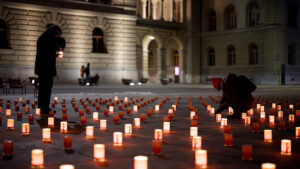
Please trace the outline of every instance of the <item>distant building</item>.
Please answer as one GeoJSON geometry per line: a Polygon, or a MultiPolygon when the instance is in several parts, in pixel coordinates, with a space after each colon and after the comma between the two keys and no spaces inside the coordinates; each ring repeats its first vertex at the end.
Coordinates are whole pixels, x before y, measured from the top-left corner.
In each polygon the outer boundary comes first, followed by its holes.
{"type": "Polygon", "coordinates": [[[161,78],[170,78],[179,83],[209,83],[210,77],[221,77],[230,72],[246,75],[258,84],[280,84],[284,74],[286,84],[300,84],[300,41],[300,2],[295,0],[156,0],[5,0],[1,0],[0,6],[0,77],[6,79],[10,77],[18,77],[25,79],[34,75],[34,67],[37,39],[45,30],[48,24],[58,25],[62,30],[67,43],[63,59],[57,59],[57,66],[58,72],[57,81],[76,81],[80,76],[80,67],[88,62],[91,62],[91,75],[99,74],[100,82],[121,82],[121,78],[130,78],[136,81],[146,78],[151,82],[158,83],[161,78]],[[180,70],[180,76],[176,79],[173,73],[176,65],[180,70]],[[285,66],[285,73],[281,70],[285,66]]]}

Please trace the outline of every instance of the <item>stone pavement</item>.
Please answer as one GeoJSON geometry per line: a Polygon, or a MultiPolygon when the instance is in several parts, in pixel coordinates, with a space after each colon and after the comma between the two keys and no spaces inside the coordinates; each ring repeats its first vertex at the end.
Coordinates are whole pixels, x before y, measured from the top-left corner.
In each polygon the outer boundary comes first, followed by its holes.
{"type": "MultiPolygon", "coordinates": [[[[19,102],[20,110],[23,114],[22,121],[17,121],[16,112],[14,108],[14,101],[21,97],[25,100],[30,99],[31,104],[35,99],[31,92],[34,88],[29,88],[30,94],[24,95],[17,94],[0,96],[3,100],[2,111],[2,124],[0,128],[0,140],[1,144],[6,138],[14,141],[14,154],[11,160],[0,160],[0,169],[30,168],[31,154],[32,149],[39,148],[44,150],[45,169],[58,169],[60,164],[73,164],[77,169],[82,168],[133,169],[133,157],[137,155],[145,155],[149,157],[149,169],[186,169],[195,168],[195,152],[191,149],[190,130],[190,111],[188,107],[188,98],[192,95],[192,106],[198,110],[198,135],[202,137],[202,149],[207,150],[208,158],[208,168],[216,169],[221,168],[235,169],[233,168],[258,169],[263,162],[274,162],[278,168],[300,168],[300,139],[295,139],[295,126],[300,126],[300,117],[296,117],[293,125],[287,124],[287,129],[283,131],[279,130],[277,118],[275,127],[273,129],[273,143],[264,142],[263,129],[269,128],[268,123],[261,123],[259,133],[253,133],[251,126],[244,126],[241,120],[228,119],[233,137],[233,147],[224,147],[224,134],[219,122],[216,122],[215,118],[208,113],[198,96],[205,98],[205,102],[217,108],[217,104],[207,97],[211,95],[216,99],[218,94],[208,85],[173,85],[165,86],[155,85],[133,86],[110,85],[94,86],[80,86],[69,84],[59,84],[54,87],[52,97],[57,96],[59,100],[54,109],[58,113],[54,114],[57,119],[62,119],[62,107],[60,103],[65,97],[69,128],[75,127],[80,121],[79,115],[74,110],[71,104],[71,98],[75,98],[76,105],[79,105],[79,110],[84,109],[79,100],[83,99],[91,110],[90,114],[84,113],[87,118],[87,124],[95,127],[93,140],[87,139],[84,126],[76,129],[77,133],[71,134],[63,134],[57,131],[51,132],[52,144],[46,144],[42,143],[42,130],[36,120],[30,127],[30,136],[24,137],[21,133],[21,124],[28,121],[28,114],[24,114],[24,108],[19,102]],[[113,115],[105,116],[103,112],[107,105],[101,105],[98,118],[107,120],[108,131],[100,131],[99,126],[99,121],[92,121],[92,112],[96,111],[95,107],[86,101],[87,96],[93,103],[97,97],[105,100],[116,96],[122,100],[125,96],[133,97],[133,100],[143,97],[148,100],[157,96],[157,100],[141,108],[138,113],[132,113],[126,116],[126,108],[122,109],[126,117],[117,124],[113,124],[113,115]],[[171,122],[171,133],[163,135],[162,155],[152,155],[152,141],[154,137],[154,129],[163,128],[163,117],[167,116],[170,109],[178,96],[181,96],[174,118],[171,122]],[[124,132],[124,124],[128,123],[133,124],[133,118],[139,117],[142,112],[146,115],[146,122],[141,124],[142,128],[133,130],[133,136],[124,136],[124,142],[123,147],[117,147],[113,145],[113,132],[118,131],[124,132]],[[107,165],[99,165],[93,159],[93,145],[98,143],[105,143],[107,165]],[[11,99],[12,117],[15,121],[15,129],[11,131],[6,131],[6,121],[5,112],[7,99],[11,99]],[[280,154],[280,139],[292,139],[292,155],[286,156],[280,154]],[[253,161],[248,161],[241,160],[241,146],[250,143],[253,147],[253,161]],[[63,139],[64,135],[71,135],[73,140],[73,153],[66,153],[63,148],[63,139]],[[147,110],[153,107],[168,96],[170,100],[163,104],[159,113],[153,113],[152,117],[147,117],[147,110]]],[[[276,97],[282,98],[281,105],[285,103],[284,97],[291,97],[295,106],[300,91],[298,86],[280,87],[260,86],[254,94],[257,98],[261,96],[266,96],[270,99],[272,95],[275,102],[276,97]]],[[[253,121],[258,120],[259,114],[254,111],[253,121]]],[[[270,105],[267,101],[266,116],[268,118],[270,105]]],[[[288,109],[284,109],[285,122],[287,122],[288,109]]],[[[117,105],[114,105],[115,115],[119,112],[117,105]]],[[[31,115],[36,111],[29,105],[31,115]]],[[[226,117],[226,111],[221,115],[226,117]]],[[[0,145],[0,152],[4,151],[0,145]]],[[[133,110],[133,105],[129,106],[133,110]]]]}

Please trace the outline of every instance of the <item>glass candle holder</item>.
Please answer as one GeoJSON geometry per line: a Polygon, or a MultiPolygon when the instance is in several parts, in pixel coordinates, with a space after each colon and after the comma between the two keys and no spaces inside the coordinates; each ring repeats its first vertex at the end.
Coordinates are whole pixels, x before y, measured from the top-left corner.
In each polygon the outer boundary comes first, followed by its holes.
{"type": "Polygon", "coordinates": [[[231,126],[228,125],[223,128],[224,130],[224,134],[230,134],[231,132],[231,126]]]}
{"type": "Polygon", "coordinates": [[[13,154],[13,141],[11,140],[4,140],[3,143],[3,156],[12,156],[13,154]]]}
{"type": "Polygon", "coordinates": [[[190,127],[190,136],[191,138],[195,136],[198,136],[198,127],[190,127]]]}
{"type": "Polygon", "coordinates": [[[7,119],[7,130],[14,130],[14,119],[7,119]]]}
{"type": "Polygon", "coordinates": [[[163,133],[161,129],[155,129],[154,132],[154,140],[162,141],[163,139],[163,133]]]}
{"type": "Polygon", "coordinates": [[[84,126],[86,125],[86,117],[82,116],[81,117],[81,125],[84,126]]]}
{"type": "Polygon", "coordinates": [[[148,169],[148,157],[146,156],[134,156],[134,169],[148,169]]]}
{"type": "Polygon", "coordinates": [[[292,151],[291,144],[291,140],[287,139],[282,139],[281,142],[281,154],[284,155],[291,155],[291,149],[292,151]]]}
{"type": "Polygon", "coordinates": [[[152,154],[156,155],[160,155],[161,154],[161,150],[162,142],[158,140],[152,140],[152,154]]]}
{"type": "Polygon", "coordinates": [[[68,164],[62,164],[64,165],[60,165],[59,168],[60,169],[75,169],[74,165],[68,164]]]}
{"type": "Polygon", "coordinates": [[[35,149],[31,151],[31,167],[34,168],[43,168],[44,166],[44,157],[43,150],[39,149],[35,149]]]}
{"type": "Polygon", "coordinates": [[[146,122],[146,118],[145,114],[140,114],[140,121],[142,122],[146,122]]]}
{"type": "Polygon", "coordinates": [[[127,135],[132,135],[132,124],[125,124],[124,129],[124,134],[127,135]]]}
{"type": "Polygon", "coordinates": [[[300,127],[296,127],[295,130],[295,134],[296,138],[300,138],[300,127]]]}
{"type": "Polygon", "coordinates": [[[120,119],[124,119],[124,112],[122,111],[119,112],[119,117],[120,119]]]}
{"type": "Polygon", "coordinates": [[[197,168],[206,168],[207,166],[207,150],[196,150],[195,153],[195,164],[197,168]]]}
{"type": "Polygon", "coordinates": [[[221,121],[221,126],[222,128],[227,125],[227,118],[222,118],[221,121]]]}
{"type": "Polygon", "coordinates": [[[233,135],[231,134],[224,134],[224,143],[225,141],[224,146],[228,147],[226,146],[232,146],[233,144],[233,135]]]}
{"type": "Polygon", "coordinates": [[[6,117],[11,117],[11,109],[6,109],[6,117]]]}
{"type": "Polygon", "coordinates": [[[94,160],[98,162],[104,162],[105,160],[105,145],[103,144],[94,144],[94,160]]]}
{"type": "Polygon", "coordinates": [[[252,160],[253,159],[252,156],[252,145],[243,145],[242,148],[242,160],[252,160]]]}
{"type": "Polygon", "coordinates": [[[169,133],[170,131],[170,122],[163,122],[163,130],[165,133],[169,133]]]}
{"type": "Polygon", "coordinates": [[[100,130],[106,130],[107,128],[107,121],[105,119],[101,119],[100,122],[100,130]]]}
{"type": "Polygon", "coordinates": [[[28,114],[28,120],[29,124],[34,124],[34,117],[31,113],[29,116],[28,114]]]}
{"type": "Polygon", "coordinates": [[[68,125],[66,121],[61,121],[60,124],[60,132],[63,133],[67,133],[68,131],[68,125]]]}
{"type": "Polygon", "coordinates": [[[17,112],[17,120],[20,121],[22,120],[22,112],[17,112]]]}
{"type": "Polygon", "coordinates": [[[247,116],[248,117],[245,117],[244,125],[246,126],[250,126],[251,122],[251,117],[247,116]]]}
{"type": "Polygon", "coordinates": [[[64,149],[67,150],[71,150],[72,148],[72,137],[70,136],[64,136],[64,149]]]}
{"type": "Polygon", "coordinates": [[[40,108],[36,108],[36,112],[35,110],[36,113],[36,116],[40,116],[40,108]]]}
{"type": "Polygon", "coordinates": [[[195,111],[191,111],[190,114],[190,119],[192,120],[194,118],[192,117],[196,115],[195,111]]]}
{"type": "Polygon", "coordinates": [[[48,117],[48,127],[54,127],[54,117],[48,117]]]}
{"type": "Polygon", "coordinates": [[[51,129],[49,128],[43,128],[42,131],[42,137],[43,143],[51,143],[51,129]]]}
{"type": "Polygon", "coordinates": [[[273,163],[264,163],[261,165],[261,169],[276,169],[276,165],[273,163]]]}
{"type": "Polygon", "coordinates": [[[134,127],[138,128],[142,127],[140,125],[140,118],[134,118],[134,127]]]}
{"type": "Polygon", "coordinates": [[[202,145],[202,140],[201,136],[194,136],[192,139],[192,149],[195,150],[201,149],[202,145]]]}
{"type": "Polygon", "coordinates": [[[216,116],[216,122],[221,122],[222,116],[222,114],[221,113],[217,113],[216,116]]]}
{"type": "Polygon", "coordinates": [[[113,114],[114,111],[114,107],[113,106],[109,106],[109,113],[112,114],[113,114]]]}
{"type": "Polygon", "coordinates": [[[121,132],[114,132],[113,135],[113,144],[116,146],[122,146],[123,144],[123,133],[121,132]]]}
{"type": "Polygon", "coordinates": [[[266,129],[264,131],[264,141],[267,142],[272,142],[272,130],[266,129]]]}
{"type": "Polygon", "coordinates": [[[155,105],[155,112],[158,113],[159,113],[160,108],[159,105],[155,105]]]}
{"type": "Polygon", "coordinates": [[[278,111],[278,118],[279,120],[283,119],[283,111],[278,111]]]}
{"type": "Polygon", "coordinates": [[[29,123],[22,123],[22,135],[24,136],[28,136],[30,133],[30,127],[29,123]]]}
{"type": "Polygon", "coordinates": [[[90,139],[94,138],[94,126],[87,126],[86,129],[86,138],[90,139]]]}
{"type": "Polygon", "coordinates": [[[292,124],[294,123],[295,119],[295,118],[294,114],[289,114],[289,123],[292,124]]]}

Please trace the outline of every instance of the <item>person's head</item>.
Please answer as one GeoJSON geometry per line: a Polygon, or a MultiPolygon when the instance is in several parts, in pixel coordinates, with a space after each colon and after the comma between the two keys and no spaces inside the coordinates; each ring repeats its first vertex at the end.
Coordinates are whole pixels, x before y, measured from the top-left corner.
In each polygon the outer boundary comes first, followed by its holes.
{"type": "Polygon", "coordinates": [[[87,67],[91,66],[90,65],[90,63],[87,63],[87,67]]]}
{"type": "Polygon", "coordinates": [[[81,68],[84,68],[84,66],[83,64],[81,68]]]}
{"type": "Polygon", "coordinates": [[[47,32],[48,30],[51,34],[51,35],[59,37],[62,33],[61,29],[56,25],[52,24],[48,24],[50,25],[47,25],[47,32]]]}

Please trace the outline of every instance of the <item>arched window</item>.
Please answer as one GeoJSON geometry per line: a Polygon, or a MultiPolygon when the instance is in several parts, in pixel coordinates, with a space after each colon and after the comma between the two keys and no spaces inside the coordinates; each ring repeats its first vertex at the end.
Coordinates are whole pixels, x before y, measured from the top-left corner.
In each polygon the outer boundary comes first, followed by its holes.
{"type": "Polygon", "coordinates": [[[291,27],[297,27],[297,14],[298,16],[297,11],[297,6],[295,5],[290,5],[288,8],[288,26],[291,27]]]}
{"type": "Polygon", "coordinates": [[[99,28],[95,28],[93,31],[93,48],[92,52],[99,53],[107,53],[107,51],[104,41],[104,36],[103,31],[99,28]]]}
{"type": "Polygon", "coordinates": [[[177,50],[173,52],[173,66],[179,66],[179,54],[177,50]]]}
{"type": "Polygon", "coordinates": [[[235,62],[236,58],[236,51],[234,47],[233,46],[229,46],[227,49],[227,65],[235,65],[236,64],[236,60],[235,62]]]}
{"type": "Polygon", "coordinates": [[[5,22],[6,21],[4,21],[0,19],[0,48],[4,48],[5,49],[9,48],[8,37],[8,28],[5,22]]]}
{"type": "Polygon", "coordinates": [[[292,45],[289,45],[288,48],[288,65],[295,65],[296,63],[296,47],[293,43],[292,45]]]}
{"type": "Polygon", "coordinates": [[[208,30],[211,31],[216,31],[216,13],[214,10],[210,12],[209,15],[209,16],[208,20],[209,18],[208,26],[209,24],[208,30]]]}
{"type": "Polygon", "coordinates": [[[227,7],[225,11],[225,28],[228,29],[233,29],[237,27],[237,11],[235,7],[236,6],[231,5],[227,7]]]}
{"type": "Polygon", "coordinates": [[[255,44],[251,44],[249,48],[249,64],[252,65],[258,64],[258,49],[256,45],[255,44]]]}
{"type": "Polygon", "coordinates": [[[248,11],[249,15],[248,13],[249,19],[249,26],[255,26],[259,25],[260,17],[260,11],[259,7],[257,3],[251,3],[249,6],[248,11]]]}
{"type": "Polygon", "coordinates": [[[210,66],[214,66],[215,64],[215,52],[214,48],[209,48],[208,51],[208,65],[210,66]]]}

